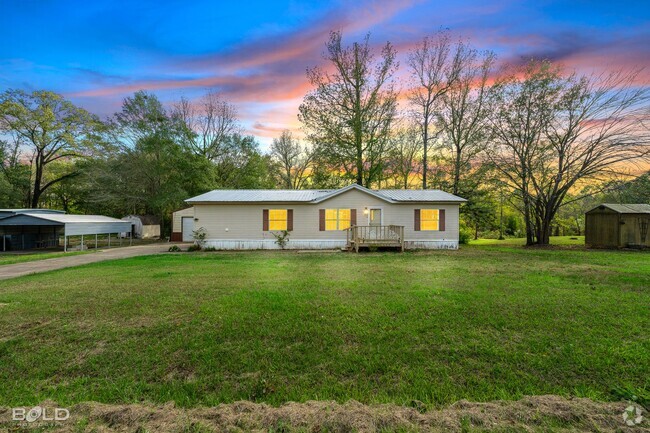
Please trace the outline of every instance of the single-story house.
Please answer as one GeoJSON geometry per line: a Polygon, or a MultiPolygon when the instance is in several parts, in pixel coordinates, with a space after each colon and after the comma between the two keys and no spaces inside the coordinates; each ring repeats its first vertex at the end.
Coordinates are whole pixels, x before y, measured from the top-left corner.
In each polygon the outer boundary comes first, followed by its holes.
{"type": "Polygon", "coordinates": [[[194,210],[193,206],[188,208],[182,209],[172,213],[172,225],[171,242],[193,242],[194,218],[194,210]]]}
{"type": "Polygon", "coordinates": [[[650,204],[602,204],[586,212],[585,217],[585,244],[592,247],[611,248],[639,248],[650,247],[650,236],[648,232],[650,223],[650,204]]]}
{"type": "Polygon", "coordinates": [[[161,234],[161,230],[160,219],[152,215],[128,215],[122,218],[122,220],[132,222],[132,234],[134,238],[143,239],[153,239],[160,238],[161,234]]]}
{"type": "Polygon", "coordinates": [[[355,248],[370,246],[397,246],[402,248],[457,249],[459,241],[459,207],[465,200],[454,195],[438,190],[373,190],[354,184],[340,189],[306,190],[215,190],[186,200],[194,209],[194,230],[205,230],[205,246],[220,249],[268,249],[281,248],[277,238],[287,231],[286,249],[318,249],[355,248]]]}

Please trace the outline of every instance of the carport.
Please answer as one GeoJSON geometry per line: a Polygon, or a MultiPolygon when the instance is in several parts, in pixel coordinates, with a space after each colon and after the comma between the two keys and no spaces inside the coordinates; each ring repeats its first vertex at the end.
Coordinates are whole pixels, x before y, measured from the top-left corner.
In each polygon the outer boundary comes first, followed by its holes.
{"type": "Polygon", "coordinates": [[[96,247],[98,235],[108,235],[109,248],[112,234],[128,233],[131,239],[131,222],[99,215],[80,215],[33,213],[21,213],[0,219],[0,234],[2,238],[1,251],[55,247],[59,246],[60,238],[64,238],[64,251],[68,251],[68,236],[81,236],[81,247],[83,250],[84,236],[94,236],[96,247]]]}

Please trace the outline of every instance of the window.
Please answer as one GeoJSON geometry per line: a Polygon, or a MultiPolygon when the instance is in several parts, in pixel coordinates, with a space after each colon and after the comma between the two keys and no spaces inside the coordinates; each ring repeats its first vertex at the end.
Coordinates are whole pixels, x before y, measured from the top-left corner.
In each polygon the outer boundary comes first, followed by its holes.
{"type": "Polygon", "coordinates": [[[440,211],[437,209],[422,209],[420,212],[420,229],[424,231],[426,230],[435,231],[439,230],[440,216],[440,211]]]}
{"type": "Polygon", "coordinates": [[[269,230],[274,231],[282,231],[287,230],[287,219],[288,211],[285,209],[269,209],[269,230]]]}
{"type": "Polygon", "coordinates": [[[329,231],[340,230],[345,230],[351,226],[351,209],[325,209],[325,230],[329,231]]]}

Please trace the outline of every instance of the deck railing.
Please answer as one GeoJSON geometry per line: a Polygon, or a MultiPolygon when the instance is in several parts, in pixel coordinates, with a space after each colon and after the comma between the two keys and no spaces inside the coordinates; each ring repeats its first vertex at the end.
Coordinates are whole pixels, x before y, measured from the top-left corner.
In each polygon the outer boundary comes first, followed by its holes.
{"type": "Polygon", "coordinates": [[[358,252],[360,247],[369,247],[373,246],[380,247],[399,247],[403,252],[404,246],[404,226],[392,225],[381,226],[375,225],[360,226],[356,225],[347,229],[347,245],[349,250],[353,249],[358,252]]]}

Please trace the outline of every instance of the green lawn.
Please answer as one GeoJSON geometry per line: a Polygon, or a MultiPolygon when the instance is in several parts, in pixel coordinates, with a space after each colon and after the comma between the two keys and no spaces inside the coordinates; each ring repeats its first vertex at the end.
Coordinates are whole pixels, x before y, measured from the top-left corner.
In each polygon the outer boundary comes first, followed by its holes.
{"type": "Polygon", "coordinates": [[[0,266],[4,265],[11,264],[35,261],[67,256],[82,254],[88,253],[88,251],[67,252],[58,252],[50,251],[48,252],[32,252],[21,254],[4,254],[0,253],[0,266]]]}
{"type": "Polygon", "coordinates": [[[624,390],[647,396],[650,390],[650,253],[483,246],[468,246],[459,251],[349,254],[277,252],[170,254],[107,262],[0,282],[0,402],[5,405],[30,405],[49,398],[63,405],[89,400],[104,402],[176,401],[181,406],[208,405],[245,399],[279,404],[289,400],[329,399],[406,404],[417,399],[432,407],[463,399],[476,400],[513,399],[530,394],[562,394],[616,401],[624,390]]]}

